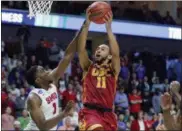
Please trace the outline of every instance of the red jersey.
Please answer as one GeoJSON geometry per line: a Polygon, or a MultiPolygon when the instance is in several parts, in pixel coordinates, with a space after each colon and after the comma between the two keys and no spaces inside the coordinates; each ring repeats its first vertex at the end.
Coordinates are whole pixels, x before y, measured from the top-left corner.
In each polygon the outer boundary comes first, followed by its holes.
{"type": "Polygon", "coordinates": [[[116,86],[117,80],[116,76],[114,75],[114,71],[112,70],[111,65],[104,66],[99,68],[94,64],[92,64],[89,68],[89,69],[86,75],[83,79],[83,92],[82,101],[83,103],[94,104],[103,108],[108,108],[112,109],[114,102],[116,90],[116,86]]]}
{"type": "MultiPolygon", "coordinates": [[[[130,110],[132,113],[136,113],[140,111],[141,109],[141,104],[139,103],[135,104],[131,104],[130,109],[130,110]]],[[[136,101],[142,100],[141,96],[135,95],[129,95],[129,101],[133,101],[131,100],[136,101]]]]}

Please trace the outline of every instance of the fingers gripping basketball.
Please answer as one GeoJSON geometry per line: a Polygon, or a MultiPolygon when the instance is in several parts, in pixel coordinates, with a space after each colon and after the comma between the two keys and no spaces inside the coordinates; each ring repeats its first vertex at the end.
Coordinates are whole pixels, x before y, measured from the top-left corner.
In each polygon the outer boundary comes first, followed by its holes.
{"type": "Polygon", "coordinates": [[[90,13],[89,19],[95,23],[98,24],[104,24],[105,22],[104,17],[105,19],[105,17],[108,13],[112,13],[111,8],[109,4],[105,2],[95,2],[89,6],[88,9],[88,10],[90,13]]]}

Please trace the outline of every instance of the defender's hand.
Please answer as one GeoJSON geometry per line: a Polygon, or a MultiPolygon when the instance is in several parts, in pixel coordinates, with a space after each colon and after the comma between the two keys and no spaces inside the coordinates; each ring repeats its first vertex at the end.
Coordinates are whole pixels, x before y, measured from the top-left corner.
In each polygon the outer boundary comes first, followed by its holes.
{"type": "Polygon", "coordinates": [[[90,24],[90,22],[91,22],[89,18],[91,14],[90,12],[90,8],[88,7],[86,11],[86,24],[90,24]]]}
{"type": "Polygon", "coordinates": [[[172,102],[172,98],[170,94],[169,93],[165,93],[165,94],[161,96],[161,106],[163,110],[169,110],[171,108],[172,102]]]}
{"type": "Polygon", "coordinates": [[[172,96],[178,94],[180,90],[180,83],[177,81],[173,81],[172,83],[171,81],[170,88],[170,93],[172,96]]]}
{"type": "Polygon", "coordinates": [[[110,12],[105,16],[104,20],[106,23],[106,27],[107,31],[109,29],[111,29],[111,25],[113,17],[113,16],[112,12],[110,12]]]}
{"type": "Polygon", "coordinates": [[[73,116],[73,113],[75,109],[75,103],[73,101],[69,101],[66,106],[63,112],[65,116],[73,116]]]}

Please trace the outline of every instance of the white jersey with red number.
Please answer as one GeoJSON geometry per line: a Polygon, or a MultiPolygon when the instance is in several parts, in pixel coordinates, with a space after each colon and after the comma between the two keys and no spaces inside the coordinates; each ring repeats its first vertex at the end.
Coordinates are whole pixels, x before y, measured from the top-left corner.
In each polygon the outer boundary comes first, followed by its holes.
{"type": "MultiPolygon", "coordinates": [[[[57,89],[55,85],[51,84],[49,89],[48,90],[42,89],[36,89],[38,88],[33,89],[30,93],[34,93],[38,95],[40,98],[42,102],[41,107],[41,109],[44,114],[46,120],[49,119],[50,119],[58,115],[59,113],[59,105],[57,104],[59,104],[58,100],[59,102],[58,96],[57,89]]],[[[36,125],[34,121],[32,119],[30,115],[30,121],[28,125],[25,129],[26,130],[39,130],[39,129],[36,125]]],[[[57,129],[57,125],[53,128],[49,130],[55,130],[57,129]]]]}

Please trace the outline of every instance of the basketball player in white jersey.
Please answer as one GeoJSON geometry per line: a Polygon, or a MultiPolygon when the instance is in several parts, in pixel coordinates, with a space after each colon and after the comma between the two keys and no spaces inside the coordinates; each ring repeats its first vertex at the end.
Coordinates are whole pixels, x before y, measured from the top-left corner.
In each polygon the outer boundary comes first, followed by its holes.
{"type": "MultiPolygon", "coordinates": [[[[72,114],[74,106],[74,102],[69,102],[66,107],[64,111],[61,113],[59,113],[58,100],[58,96],[57,89],[56,87],[61,76],[63,74],[74,55],[76,51],[76,47],[77,39],[78,38],[80,33],[78,33],[69,45],[65,52],[65,55],[63,59],[59,62],[58,67],[51,71],[46,71],[43,67],[39,66],[34,66],[29,69],[27,73],[27,80],[30,85],[34,85],[36,87],[30,93],[27,99],[27,108],[30,114],[31,119],[28,125],[25,129],[26,130],[56,130],[56,127],[59,122],[65,117],[72,114]]],[[[84,26],[82,26],[81,31],[83,27],[84,26]]]]}

